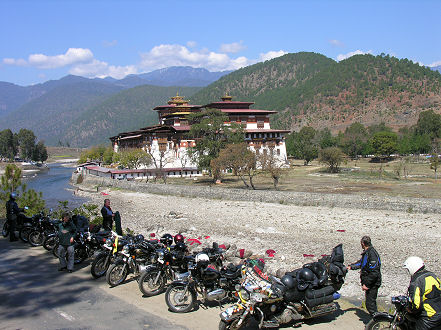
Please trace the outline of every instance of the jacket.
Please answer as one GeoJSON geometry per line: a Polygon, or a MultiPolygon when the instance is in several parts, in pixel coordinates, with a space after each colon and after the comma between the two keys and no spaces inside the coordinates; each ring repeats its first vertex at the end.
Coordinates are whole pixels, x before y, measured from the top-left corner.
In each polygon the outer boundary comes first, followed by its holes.
{"type": "Polygon", "coordinates": [[[361,259],[357,262],[350,265],[351,269],[356,270],[361,268],[360,276],[361,284],[366,286],[367,288],[380,287],[381,283],[381,260],[376,250],[372,246],[367,249],[361,254],[361,259]]]}
{"type": "Polygon", "coordinates": [[[77,230],[76,226],[75,225],[72,221],[68,221],[67,223],[61,222],[58,226],[58,230],[59,244],[65,246],[69,246],[74,244],[70,242],[70,241],[72,237],[75,237],[77,230]]]}
{"type": "Polygon", "coordinates": [[[409,298],[412,304],[412,312],[421,314],[419,316],[431,318],[438,313],[441,313],[441,283],[439,278],[433,273],[428,271],[423,268],[418,271],[412,276],[408,291],[409,298]]]}
{"type": "Polygon", "coordinates": [[[21,211],[22,213],[24,209],[19,208],[18,205],[15,200],[9,199],[6,203],[6,212],[8,217],[14,215],[18,215],[21,211]]]}
{"type": "Polygon", "coordinates": [[[113,213],[111,209],[106,207],[107,206],[103,206],[101,210],[101,212],[103,219],[103,224],[107,223],[111,223],[113,219],[112,216],[113,213]]]}

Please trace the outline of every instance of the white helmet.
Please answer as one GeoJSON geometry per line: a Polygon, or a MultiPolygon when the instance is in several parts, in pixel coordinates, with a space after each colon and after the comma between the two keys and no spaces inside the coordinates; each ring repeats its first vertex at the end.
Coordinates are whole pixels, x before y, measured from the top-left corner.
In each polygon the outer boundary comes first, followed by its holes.
{"type": "Polygon", "coordinates": [[[209,261],[209,257],[208,254],[204,253],[198,253],[195,258],[196,263],[199,264],[207,263],[208,265],[209,261]]]}
{"type": "Polygon", "coordinates": [[[412,277],[419,269],[420,269],[425,266],[424,263],[424,262],[420,257],[414,256],[410,256],[412,257],[407,258],[402,267],[408,269],[409,272],[412,277]]]}

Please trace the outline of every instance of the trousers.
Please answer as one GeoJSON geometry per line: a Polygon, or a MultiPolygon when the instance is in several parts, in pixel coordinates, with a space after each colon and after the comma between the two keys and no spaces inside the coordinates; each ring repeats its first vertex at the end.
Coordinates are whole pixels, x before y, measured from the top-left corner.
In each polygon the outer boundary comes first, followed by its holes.
{"type": "Polygon", "coordinates": [[[366,308],[367,310],[371,315],[377,312],[378,312],[377,307],[377,303],[376,301],[378,293],[378,287],[373,287],[365,291],[366,304],[366,308]]]}
{"type": "Polygon", "coordinates": [[[63,268],[67,267],[68,270],[73,270],[74,266],[74,245],[68,246],[59,245],[58,250],[59,259],[60,263],[59,267],[63,268]],[[66,252],[67,254],[67,264],[66,261],[66,252]]]}
{"type": "Polygon", "coordinates": [[[9,225],[9,229],[10,241],[13,241],[17,239],[15,235],[15,233],[17,225],[17,216],[14,214],[7,216],[7,220],[9,225]]]}

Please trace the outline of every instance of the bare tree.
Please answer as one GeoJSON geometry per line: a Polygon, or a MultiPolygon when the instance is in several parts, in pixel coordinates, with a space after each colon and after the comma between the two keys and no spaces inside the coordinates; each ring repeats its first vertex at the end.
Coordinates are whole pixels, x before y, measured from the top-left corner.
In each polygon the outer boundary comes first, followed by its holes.
{"type": "Polygon", "coordinates": [[[147,153],[149,154],[154,165],[156,169],[156,174],[155,181],[157,177],[162,177],[164,183],[166,183],[167,177],[166,173],[162,170],[166,167],[165,166],[173,161],[173,154],[172,156],[173,151],[168,147],[168,143],[163,143],[162,141],[158,143],[158,148],[155,148],[151,142],[147,144],[146,149],[147,153]]]}
{"type": "Polygon", "coordinates": [[[277,189],[280,179],[282,175],[282,169],[284,164],[280,160],[274,153],[274,148],[268,148],[270,149],[265,149],[263,153],[257,156],[257,167],[260,167],[263,171],[268,172],[271,177],[273,181],[274,188],[277,189]]]}

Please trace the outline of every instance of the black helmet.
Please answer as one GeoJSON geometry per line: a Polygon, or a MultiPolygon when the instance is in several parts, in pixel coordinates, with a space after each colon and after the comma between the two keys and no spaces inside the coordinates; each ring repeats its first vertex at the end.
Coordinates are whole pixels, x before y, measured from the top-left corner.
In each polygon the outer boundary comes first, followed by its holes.
{"type": "Polygon", "coordinates": [[[10,199],[15,200],[17,197],[17,193],[13,192],[10,194],[10,199]]]}
{"type": "Polygon", "coordinates": [[[310,282],[314,281],[315,277],[316,277],[311,269],[307,268],[302,268],[299,272],[299,279],[300,279],[306,282],[310,282]]]}
{"type": "Polygon", "coordinates": [[[289,289],[294,288],[294,287],[296,283],[295,279],[291,276],[289,275],[285,275],[281,278],[281,282],[289,289]]]}
{"type": "Polygon", "coordinates": [[[142,242],[144,240],[144,236],[141,234],[139,234],[135,236],[135,241],[140,242],[142,242]]]}
{"type": "Polygon", "coordinates": [[[175,234],[174,240],[175,244],[178,244],[180,242],[184,242],[184,238],[182,234],[177,234],[176,236],[175,234]]]}
{"type": "Polygon", "coordinates": [[[160,240],[161,242],[162,243],[168,246],[172,244],[173,243],[173,239],[172,235],[167,233],[162,236],[160,240]]]}

